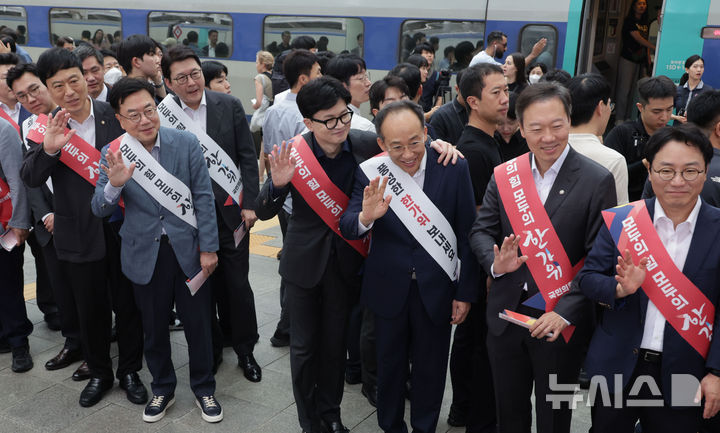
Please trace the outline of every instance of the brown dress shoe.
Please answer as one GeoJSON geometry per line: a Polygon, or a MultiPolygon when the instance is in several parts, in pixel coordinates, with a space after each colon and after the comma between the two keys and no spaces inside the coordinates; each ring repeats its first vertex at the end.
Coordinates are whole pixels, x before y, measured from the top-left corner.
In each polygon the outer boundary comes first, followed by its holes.
{"type": "Polygon", "coordinates": [[[78,368],[73,374],[72,376],[72,380],[77,381],[83,381],[88,379],[91,377],[91,373],[88,366],[86,362],[82,362],[82,363],[78,368]]]}
{"type": "Polygon", "coordinates": [[[83,356],[81,350],[71,350],[63,346],[63,349],[53,358],[49,360],[45,363],[45,368],[48,370],[56,370],[68,367],[68,366],[77,361],[82,360],[83,356]]]}

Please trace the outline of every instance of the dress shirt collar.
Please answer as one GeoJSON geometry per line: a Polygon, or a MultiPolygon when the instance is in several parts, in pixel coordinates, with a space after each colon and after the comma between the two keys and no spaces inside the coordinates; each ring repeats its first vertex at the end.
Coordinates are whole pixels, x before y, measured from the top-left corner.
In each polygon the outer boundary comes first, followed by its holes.
{"type": "Polygon", "coordinates": [[[103,84],[103,89],[96,99],[96,100],[104,102],[107,102],[108,93],[108,89],[107,85],[103,84]]]}
{"type": "MultiPolygon", "coordinates": [[[[327,158],[327,156],[319,144],[316,140],[314,134],[312,134],[312,149],[314,154],[317,159],[323,158],[327,158]]],[[[348,140],[346,139],[342,145],[341,153],[344,152],[351,152],[348,140]]],[[[340,156],[340,152],[336,157],[336,158],[340,156]]]]}
{"type": "Polygon", "coordinates": [[[355,106],[352,104],[348,104],[347,106],[352,112],[353,110],[354,115],[361,115],[359,108],[355,106]]]}
{"type": "Polygon", "coordinates": [[[76,125],[83,125],[87,124],[88,120],[88,119],[92,119],[94,121],[95,117],[94,116],[94,106],[92,98],[88,95],[88,99],[90,102],[90,112],[88,117],[81,122],[79,122],[71,118],[70,118],[68,122],[71,126],[76,125]]]}
{"type": "MultiPolygon", "coordinates": [[[[704,85],[704,83],[701,79],[699,83],[695,88],[696,89],[692,89],[693,91],[696,90],[702,89],[704,85]]],[[[683,86],[683,88],[689,89],[690,91],[689,82],[688,80],[683,86]]]]}
{"type": "MultiPolygon", "coordinates": [[[[551,167],[546,171],[545,176],[550,175],[554,177],[558,174],[568,154],[570,149],[570,145],[566,143],[565,149],[551,167]]],[[[534,154],[531,162],[531,167],[533,175],[537,175],[543,177],[540,173],[537,167],[534,154]]]]}
{"type": "Polygon", "coordinates": [[[4,110],[10,117],[13,117],[18,114],[21,108],[21,103],[19,102],[16,103],[15,106],[11,107],[2,102],[0,102],[0,109],[4,110]]]}
{"type": "Polygon", "coordinates": [[[421,162],[420,166],[417,172],[413,175],[412,174],[412,178],[417,182],[421,179],[424,179],[426,169],[427,161],[428,149],[426,146],[426,149],[422,159],[421,162]]]}
{"type": "Polygon", "coordinates": [[[682,227],[688,226],[689,231],[689,235],[693,235],[697,221],[701,204],[701,199],[699,195],[693,208],[687,219],[674,228],[672,220],[667,216],[658,199],[655,199],[653,224],[657,229],[659,224],[669,224],[669,227],[676,231],[682,227]]]}
{"type": "MultiPolygon", "coordinates": [[[[202,107],[204,106],[206,107],[207,106],[206,97],[206,93],[203,89],[203,93],[201,101],[199,107],[198,105],[198,110],[202,107]]],[[[179,98],[181,103],[181,108],[184,110],[188,108],[193,111],[198,111],[196,110],[194,110],[187,105],[182,99],[183,98],[179,98]]]]}

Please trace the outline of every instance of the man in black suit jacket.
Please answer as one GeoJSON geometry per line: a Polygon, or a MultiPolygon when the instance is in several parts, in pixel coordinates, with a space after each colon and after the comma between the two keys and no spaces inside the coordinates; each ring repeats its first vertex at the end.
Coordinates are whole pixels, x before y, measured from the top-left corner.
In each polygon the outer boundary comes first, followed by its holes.
{"type": "MultiPolygon", "coordinates": [[[[312,208],[291,182],[295,172],[295,161],[290,159],[289,145],[274,150],[270,157],[272,174],[259,194],[257,212],[260,219],[270,219],[279,212],[288,193],[292,195],[293,209],[285,238],[279,271],[285,282],[290,320],[291,368],[293,387],[300,425],[305,432],[319,432],[323,428],[334,433],[349,431],[343,426],[340,416],[340,406],[343,390],[346,327],[350,308],[358,298],[360,283],[359,271],[364,257],[330,228],[312,208]]],[[[359,163],[380,152],[375,134],[350,129],[352,114],[349,110],[350,94],[338,80],[324,76],[305,85],[298,95],[297,102],[309,132],[302,136],[313,154],[333,184],[347,196],[351,194],[355,171],[359,163]]]]}
{"type": "MultiPolygon", "coordinates": [[[[83,353],[92,377],[80,396],[80,405],[88,407],[98,403],[105,392],[113,386],[112,364],[109,352],[110,344],[111,318],[108,285],[118,320],[119,358],[117,376],[130,401],[142,405],[147,399],[147,391],[136,373],[142,368],[142,331],[140,318],[128,280],[120,273],[118,228],[121,222],[105,221],[92,215],[90,201],[94,192],[94,186],[66,165],[60,162],[61,149],[75,134],[98,150],[124,132],[116,119],[112,108],[106,103],[94,101],[89,97],[80,61],[68,51],[55,48],[44,52],[38,60],[38,70],[41,81],[47,86],[53,99],[61,108],[49,117],[43,142],[29,140],[30,148],[24,158],[21,175],[28,187],[40,187],[51,176],[54,188],[54,242],[62,274],[71,288],[71,293],[58,293],[58,298],[73,297],[77,309],[83,353]],[[69,132],[63,132],[67,125],[69,132]]],[[[70,301],[59,301],[70,305],[70,301]]]]}
{"type": "MultiPolygon", "coordinates": [[[[546,397],[550,392],[551,374],[557,374],[557,383],[574,383],[578,376],[584,352],[593,329],[594,314],[592,304],[580,294],[571,292],[561,297],[553,311],[547,312],[523,305],[524,301],[538,293],[538,286],[525,262],[528,256],[518,256],[518,243],[526,238],[526,233],[517,233],[510,224],[506,209],[515,203],[503,203],[499,195],[498,185],[494,175],[488,187],[471,234],[471,246],[486,273],[495,277],[488,294],[488,346],[495,387],[499,432],[530,432],[532,407],[529,395],[534,385],[538,432],[570,432],[571,410],[566,406],[554,411],[546,397]],[[540,318],[528,331],[497,317],[505,309],[540,318]],[[559,336],[569,323],[577,327],[568,344],[559,336]],[[546,340],[549,332],[555,334],[546,340]]],[[[614,179],[607,170],[571,149],[567,144],[570,124],[570,96],[567,90],[553,83],[533,85],[518,98],[516,107],[523,135],[527,139],[531,152],[518,158],[530,158],[535,188],[572,266],[581,261],[587,254],[602,223],[600,210],[616,205],[614,179]]],[[[544,209],[530,209],[536,215],[544,209]]]]}
{"type": "Polygon", "coordinates": [[[228,193],[213,180],[220,246],[218,253],[218,267],[210,277],[221,323],[226,324],[224,332],[220,332],[216,324],[213,330],[213,342],[216,368],[222,357],[223,333],[230,334],[233,348],[238,357],[238,362],[248,380],[255,382],[261,381],[261,370],[253,355],[253,349],[259,338],[253,291],[248,280],[249,264],[249,234],[245,235],[236,247],[233,233],[243,222],[248,233],[257,219],[255,212],[255,203],[258,192],[258,168],[254,144],[241,102],[233,96],[205,90],[200,60],[193,50],[180,45],[169,50],[162,60],[163,72],[167,86],[176,94],[175,101],[195,123],[213,139],[231,159],[234,165],[239,168],[243,187],[241,204],[228,202],[228,193]]]}

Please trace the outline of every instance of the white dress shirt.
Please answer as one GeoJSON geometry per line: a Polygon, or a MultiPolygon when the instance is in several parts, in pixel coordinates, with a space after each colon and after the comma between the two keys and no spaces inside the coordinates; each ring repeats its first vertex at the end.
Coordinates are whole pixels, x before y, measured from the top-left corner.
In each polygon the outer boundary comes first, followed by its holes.
{"type": "Polygon", "coordinates": [[[88,100],[90,101],[90,114],[83,122],[79,122],[71,118],[69,119],[68,123],[71,129],[75,129],[75,133],[93,147],[95,147],[96,132],[95,127],[95,119],[92,98],[88,96],[88,100]]]}
{"type": "Polygon", "coordinates": [[[587,133],[569,134],[569,142],[573,149],[579,153],[591,159],[604,167],[612,173],[615,181],[617,202],[618,205],[627,204],[629,200],[628,195],[628,172],[625,157],[617,151],[602,144],[600,140],[596,135],[587,133]]]}
{"type": "Polygon", "coordinates": [[[182,108],[187,115],[206,133],[207,113],[206,91],[203,92],[202,98],[199,106],[196,111],[191,108],[181,99],[180,100],[182,108]]]}
{"type": "MultiPolygon", "coordinates": [[[[666,215],[658,200],[655,200],[653,224],[661,241],[678,269],[682,270],[685,264],[702,201],[698,198],[694,207],[686,220],[675,227],[672,221],[666,215]]],[[[644,349],[649,349],[659,352],[663,352],[663,343],[666,320],[652,301],[648,301],[643,335],[640,347],[644,349]]]]}
{"type": "MultiPolygon", "coordinates": [[[[427,159],[427,149],[423,157],[419,168],[415,174],[411,176],[417,185],[422,189],[424,186],[424,178],[426,169],[427,159]]],[[[366,227],[360,221],[360,217],[358,215],[358,233],[360,236],[372,228],[375,222],[366,227]]]]}
{"type": "Polygon", "coordinates": [[[108,102],[107,98],[108,96],[108,89],[107,85],[103,83],[103,89],[96,99],[98,101],[104,102],[108,102]]]}
{"type": "Polygon", "coordinates": [[[9,106],[4,103],[0,102],[0,109],[1,109],[7,113],[9,117],[11,117],[16,124],[19,124],[19,115],[21,106],[21,102],[17,102],[13,108],[9,106]]]}
{"type": "Polygon", "coordinates": [[[363,116],[358,107],[356,107],[352,104],[348,104],[348,108],[353,111],[353,116],[351,122],[351,129],[367,131],[375,133],[376,129],[374,123],[369,120],[363,116]]]}

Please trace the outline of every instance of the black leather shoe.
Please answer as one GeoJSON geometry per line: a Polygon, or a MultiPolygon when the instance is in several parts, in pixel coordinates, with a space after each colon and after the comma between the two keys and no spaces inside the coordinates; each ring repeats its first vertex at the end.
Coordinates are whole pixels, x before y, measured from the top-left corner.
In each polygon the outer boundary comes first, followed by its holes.
{"type": "Polygon", "coordinates": [[[326,421],[321,419],[321,425],[323,432],[328,433],[349,433],[349,429],[348,429],[339,421],[326,422],[326,421]]]}
{"type": "Polygon", "coordinates": [[[290,339],[288,334],[282,333],[276,330],[273,336],[270,338],[270,342],[273,347],[286,347],[290,345],[290,339]]]}
{"type": "Polygon", "coordinates": [[[83,356],[80,349],[75,350],[71,350],[63,346],[63,349],[53,358],[49,360],[45,363],[45,368],[50,371],[65,368],[77,361],[82,360],[83,356]]]}
{"type": "Polygon", "coordinates": [[[364,383],[361,389],[361,393],[373,407],[377,407],[377,386],[366,386],[364,383]]]}
{"type": "Polygon", "coordinates": [[[102,398],[104,393],[113,387],[114,380],[109,380],[93,377],[88,383],[81,393],[79,402],[82,407],[90,407],[98,403],[102,398]]]}
{"type": "Polygon", "coordinates": [[[83,381],[89,379],[90,379],[91,375],[89,368],[86,362],[83,362],[72,375],[72,380],[75,381],[83,381]]]}
{"type": "Polygon", "coordinates": [[[13,372],[20,373],[28,371],[33,368],[33,361],[29,351],[29,346],[23,346],[12,349],[12,364],[11,368],[13,372]]]}
{"type": "Polygon", "coordinates": [[[451,405],[447,421],[448,425],[455,427],[462,427],[466,425],[466,413],[455,405],[451,405]]]}
{"type": "Polygon", "coordinates": [[[61,324],[60,320],[59,313],[55,312],[55,313],[46,314],[44,317],[44,320],[49,329],[53,331],[59,331],[61,328],[61,324]]]}
{"type": "Polygon", "coordinates": [[[238,365],[244,370],[244,374],[245,378],[252,382],[260,382],[262,377],[261,370],[260,366],[259,366],[251,353],[247,355],[242,355],[238,357],[238,365]]]}
{"type": "Polygon", "coordinates": [[[127,399],[131,402],[137,404],[145,404],[148,400],[147,390],[136,372],[134,372],[123,376],[120,380],[120,388],[126,391],[127,399]]]}
{"type": "Polygon", "coordinates": [[[353,385],[361,383],[361,375],[360,371],[356,371],[348,370],[346,368],[345,375],[345,382],[350,385],[353,385]]]}

